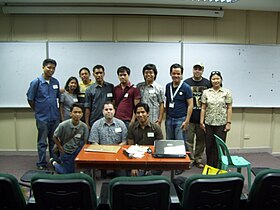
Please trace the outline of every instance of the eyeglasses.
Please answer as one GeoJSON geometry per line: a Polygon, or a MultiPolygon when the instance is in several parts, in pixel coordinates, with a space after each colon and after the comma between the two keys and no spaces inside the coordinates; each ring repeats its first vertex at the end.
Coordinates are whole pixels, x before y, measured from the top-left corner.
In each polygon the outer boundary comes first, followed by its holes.
{"type": "Polygon", "coordinates": [[[219,75],[220,77],[221,73],[218,71],[213,71],[212,70],[211,75],[219,75]]]}

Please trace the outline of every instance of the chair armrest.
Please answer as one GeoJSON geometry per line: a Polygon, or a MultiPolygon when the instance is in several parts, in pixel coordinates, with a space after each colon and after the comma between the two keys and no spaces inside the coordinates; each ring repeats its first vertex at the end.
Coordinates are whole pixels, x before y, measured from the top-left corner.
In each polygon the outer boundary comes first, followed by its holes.
{"type": "Polygon", "coordinates": [[[170,210],[179,210],[180,208],[180,201],[178,195],[177,197],[177,193],[175,187],[173,183],[171,183],[170,186],[170,210]]]}
{"type": "Polygon", "coordinates": [[[109,203],[109,193],[108,195],[109,187],[109,182],[103,182],[101,188],[99,199],[98,210],[110,210],[109,203]]]}

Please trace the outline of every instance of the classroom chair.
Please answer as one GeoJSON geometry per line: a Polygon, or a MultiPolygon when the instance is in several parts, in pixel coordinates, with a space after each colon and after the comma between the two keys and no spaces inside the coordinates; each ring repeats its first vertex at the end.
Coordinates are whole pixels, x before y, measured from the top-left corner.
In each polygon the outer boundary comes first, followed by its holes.
{"type": "Polygon", "coordinates": [[[248,196],[247,206],[247,210],[265,209],[266,210],[279,210],[280,208],[280,169],[267,169],[260,171],[255,178],[251,189],[248,196]]]}
{"type": "Polygon", "coordinates": [[[71,174],[37,174],[32,177],[31,182],[37,210],[62,209],[74,209],[93,210],[97,210],[98,201],[97,199],[95,185],[92,178],[86,174],[80,173],[73,173],[71,174]]]}
{"type": "Polygon", "coordinates": [[[247,168],[248,184],[248,190],[250,190],[251,186],[251,163],[244,158],[240,156],[231,156],[227,147],[225,143],[221,138],[216,135],[214,135],[218,151],[218,155],[219,159],[220,169],[224,170],[228,170],[230,168],[237,168],[237,170],[240,174],[243,167],[247,168]]]}
{"type": "Polygon", "coordinates": [[[199,174],[193,175],[187,178],[184,184],[183,194],[181,204],[181,210],[213,209],[235,210],[239,209],[241,195],[244,182],[244,178],[242,174],[235,172],[230,172],[230,173],[214,175],[205,175],[199,174]]]}

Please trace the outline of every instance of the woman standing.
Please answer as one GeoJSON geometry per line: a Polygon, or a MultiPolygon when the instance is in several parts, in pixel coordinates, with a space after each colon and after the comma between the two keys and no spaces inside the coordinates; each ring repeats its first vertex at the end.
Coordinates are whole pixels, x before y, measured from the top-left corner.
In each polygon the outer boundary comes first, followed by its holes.
{"type": "Polygon", "coordinates": [[[61,94],[60,103],[60,109],[61,121],[63,121],[67,119],[70,119],[70,108],[72,107],[73,103],[77,103],[78,101],[78,94],[80,91],[80,90],[77,78],[75,77],[70,77],[67,81],[64,88],[65,90],[65,92],[61,94]]]}
{"type": "Polygon", "coordinates": [[[227,133],[231,128],[232,106],[232,96],[229,90],[222,87],[222,77],[220,71],[212,71],[209,78],[212,87],[208,89],[203,91],[203,94],[201,99],[202,105],[200,120],[200,125],[206,133],[206,150],[207,164],[214,167],[218,167],[218,151],[215,140],[214,133],[225,141],[227,133]]]}

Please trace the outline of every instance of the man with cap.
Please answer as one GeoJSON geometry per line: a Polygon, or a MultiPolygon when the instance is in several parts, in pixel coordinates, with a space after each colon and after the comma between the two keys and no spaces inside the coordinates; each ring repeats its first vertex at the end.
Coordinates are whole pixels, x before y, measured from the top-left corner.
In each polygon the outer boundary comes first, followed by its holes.
{"type": "Polygon", "coordinates": [[[193,165],[197,166],[198,168],[202,168],[205,166],[202,162],[202,157],[204,152],[205,146],[205,133],[200,127],[200,123],[201,101],[201,97],[204,90],[210,88],[211,85],[209,80],[203,77],[202,76],[202,75],[204,71],[204,66],[203,64],[198,62],[193,65],[193,76],[183,81],[190,85],[192,90],[193,96],[193,111],[190,120],[189,128],[188,132],[187,145],[188,149],[191,153],[190,157],[193,165]],[[195,140],[195,152],[194,149],[194,138],[195,140]]]}

